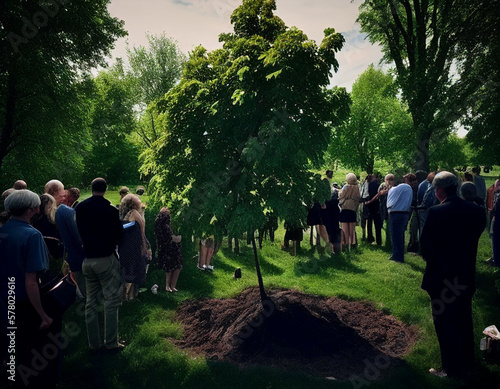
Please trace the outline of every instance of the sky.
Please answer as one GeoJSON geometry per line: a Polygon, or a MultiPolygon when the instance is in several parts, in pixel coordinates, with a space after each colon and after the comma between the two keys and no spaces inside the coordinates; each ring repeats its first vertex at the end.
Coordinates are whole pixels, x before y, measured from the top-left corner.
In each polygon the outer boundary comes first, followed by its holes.
{"type": "MultiPolygon", "coordinates": [[[[243,0],[112,0],[108,10],[112,16],[124,21],[128,36],[117,41],[112,57],[126,57],[126,46],[147,46],[147,34],[158,35],[163,34],[176,40],[181,51],[187,54],[200,44],[209,51],[223,47],[218,40],[219,34],[234,31],[229,19],[232,12],[243,0]]],[[[294,26],[300,29],[310,38],[319,44],[323,37],[323,29],[330,27],[343,34],[346,41],[344,47],[337,56],[340,66],[339,70],[333,77],[331,84],[346,88],[350,92],[353,81],[371,64],[378,65],[382,55],[379,47],[370,44],[360,32],[360,27],[356,20],[359,6],[363,0],[276,0],[277,8],[275,12],[289,27],[294,26]]]]}

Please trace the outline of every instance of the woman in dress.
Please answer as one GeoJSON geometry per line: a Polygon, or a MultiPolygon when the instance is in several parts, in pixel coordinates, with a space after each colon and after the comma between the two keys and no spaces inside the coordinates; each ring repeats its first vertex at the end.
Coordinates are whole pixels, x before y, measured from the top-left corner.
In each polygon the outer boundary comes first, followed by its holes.
{"type": "Polygon", "coordinates": [[[145,234],[145,219],[143,213],[143,205],[139,197],[133,194],[128,194],[121,200],[120,207],[122,219],[124,224],[124,234],[121,239],[118,248],[121,266],[122,280],[124,284],[124,299],[130,300],[136,297],[139,291],[139,285],[145,282],[146,274],[146,267],[148,259],[148,255],[147,240],[145,234]]]}
{"type": "Polygon", "coordinates": [[[341,210],[339,219],[342,224],[342,228],[345,239],[345,243],[350,249],[352,244],[356,244],[357,242],[355,230],[357,210],[360,202],[360,194],[356,174],[350,173],[346,177],[346,183],[339,194],[339,203],[341,210]]]}
{"type": "Polygon", "coordinates": [[[170,213],[167,207],[163,207],[160,211],[156,218],[154,227],[155,235],[157,240],[158,254],[158,261],[159,267],[163,269],[166,273],[166,292],[177,292],[176,285],[182,267],[181,236],[173,234],[171,226],[171,218],[170,213]]]}

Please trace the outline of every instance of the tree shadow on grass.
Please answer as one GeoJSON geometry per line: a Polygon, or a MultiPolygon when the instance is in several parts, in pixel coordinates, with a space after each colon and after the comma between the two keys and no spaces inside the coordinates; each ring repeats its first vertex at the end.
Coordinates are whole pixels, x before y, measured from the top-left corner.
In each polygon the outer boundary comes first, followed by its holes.
{"type": "Polygon", "coordinates": [[[294,275],[299,276],[306,274],[313,274],[318,276],[331,278],[332,274],[331,273],[332,270],[354,274],[362,274],[367,272],[355,264],[356,256],[353,252],[349,253],[343,253],[327,255],[325,254],[319,256],[305,257],[300,257],[294,267],[294,275]]]}

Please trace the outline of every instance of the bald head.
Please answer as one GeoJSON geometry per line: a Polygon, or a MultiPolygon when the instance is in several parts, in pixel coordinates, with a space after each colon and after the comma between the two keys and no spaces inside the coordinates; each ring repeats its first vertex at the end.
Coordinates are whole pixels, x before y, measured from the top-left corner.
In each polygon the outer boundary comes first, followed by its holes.
{"type": "Polygon", "coordinates": [[[65,193],[64,186],[61,181],[53,179],[46,183],[45,188],[45,193],[49,194],[55,198],[57,205],[59,205],[64,202],[65,197],[65,193]]]}
{"type": "Polygon", "coordinates": [[[18,190],[20,190],[27,189],[27,185],[25,181],[21,180],[18,180],[14,183],[13,188],[13,189],[18,190]]]}
{"type": "Polygon", "coordinates": [[[433,186],[436,192],[436,195],[440,201],[443,201],[447,196],[452,195],[456,195],[458,187],[459,182],[458,177],[452,173],[445,171],[443,171],[436,174],[433,180],[433,186]]]}

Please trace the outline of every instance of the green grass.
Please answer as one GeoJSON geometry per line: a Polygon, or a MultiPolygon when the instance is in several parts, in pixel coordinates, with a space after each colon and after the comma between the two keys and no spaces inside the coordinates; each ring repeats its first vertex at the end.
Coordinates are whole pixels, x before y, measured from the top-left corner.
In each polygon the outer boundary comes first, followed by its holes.
{"type": "MultiPolygon", "coordinates": [[[[332,256],[309,249],[309,234],[305,234],[301,248],[295,257],[279,248],[285,231],[281,225],[274,243],[267,241],[259,252],[260,263],[266,288],[283,287],[323,296],[336,296],[349,300],[364,300],[372,302],[378,309],[418,328],[419,338],[411,353],[404,358],[404,362],[381,381],[372,381],[368,375],[355,382],[338,382],[310,377],[298,371],[285,373],[267,367],[246,369],[241,369],[231,364],[189,354],[175,346],[175,340],[182,337],[182,327],[175,319],[176,308],[186,299],[209,298],[228,298],[236,295],[246,288],[257,285],[252,248],[243,239],[240,243],[241,252],[239,256],[229,250],[226,241],[214,259],[215,272],[201,272],[196,269],[196,242],[191,243],[185,238],[183,242],[184,267],[178,283],[179,294],[164,293],[165,273],[152,267],[148,274],[146,288],[136,300],[124,303],[120,311],[120,337],[128,346],[121,354],[92,356],[87,350],[83,306],[76,303],[65,315],[66,328],[78,328],[71,333],[63,366],[62,389],[97,388],[252,388],[385,388],[458,388],[457,381],[440,379],[427,374],[429,367],[440,367],[440,352],[432,322],[429,297],[420,287],[425,264],[420,256],[405,254],[405,265],[387,260],[391,252],[384,246],[378,247],[361,242],[356,250],[332,256]],[[236,267],[242,267],[242,278],[236,281],[232,276],[236,267]],[[154,296],[149,289],[154,284],[158,284],[160,292],[154,296]]],[[[492,324],[500,325],[500,287],[499,272],[483,262],[492,255],[490,240],[485,232],[480,241],[478,253],[477,278],[478,289],[473,302],[475,340],[478,345],[483,329],[492,324]]],[[[474,387],[491,387],[500,380],[500,366],[484,359],[478,346],[476,352],[481,379],[474,387]]],[[[118,189],[107,193],[106,197],[115,205],[119,202],[118,189]]],[[[499,170],[484,175],[488,187],[498,176],[499,170]]],[[[142,201],[147,203],[147,196],[143,196],[142,201]]],[[[82,193],[82,199],[91,194],[82,193]]],[[[357,228],[358,239],[362,235],[357,228]]]]}
{"type": "MultiPolygon", "coordinates": [[[[359,383],[327,381],[309,377],[299,372],[285,373],[267,368],[240,369],[228,363],[208,360],[201,356],[190,355],[176,347],[173,341],[182,337],[182,326],[175,321],[175,308],[186,299],[207,297],[214,298],[228,298],[257,283],[254,267],[252,248],[241,241],[241,255],[232,254],[225,243],[213,262],[216,268],[214,273],[200,272],[196,269],[195,244],[184,243],[184,267],[178,283],[179,293],[171,294],[161,291],[164,286],[164,272],[152,269],[148,275],[147,290],[139,294],[138,300],[124,303],[120,311],[120,336],[129,346],[119,355],[92,356],[87,352],[83,308],[77,304],[66,314],[65,322],[80,329],[79,334],[72,337],[64,360],[62,388],[86,388],[90,387],[123,388],[163,387],[176,388],[345,388],[367,384],[374,388],[404,387],[415,388],[454,388],[457,382],[437,379],[426,373],[430,366],[440,366],[439,348],[432,323],[428,296],[420,288],[424,264],[421,257],[407,254],[403,265],[388,260],[389,253],[386,249],[361,243],[357,250],[332,256],[309,250],[308,234],[305,234],[301,249],[295,257],[279,248],[283,233],[282,227],[278,232],[275,243],[265,242],[259,253],[266,288],[282,287],[325,296],[337,296],[350,300],[367,300],[386,313],[396,316],[399,320],[419,328],[419,339],[412,352],[404,358],[404,364],[383,381],[363,381],[359,383]],[[233,279],[232,275],[236,267],[241,267],[243,276],[240,280],[233,279]],[[160,287],[160,293],[154,296],[148,289],[156,282],[160,287]]],[[[477,344],[481,336],[481,331],[500,317],[497,288],[495,282],[499,274],[482,262],[492,254],[489,239],[485,233],[481,240],[478,258],[478,290],[474,302],[474,316],[477,344]]],[[[500,368],[483,361],[478,348],[477,354],[485,385],[500,376],[500,368]]]]}

